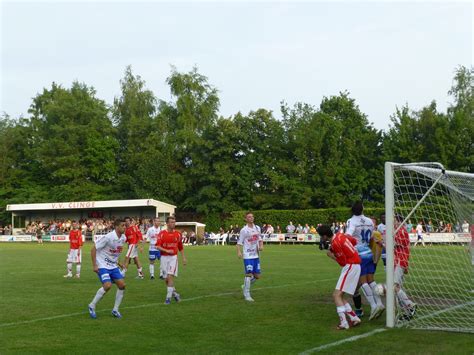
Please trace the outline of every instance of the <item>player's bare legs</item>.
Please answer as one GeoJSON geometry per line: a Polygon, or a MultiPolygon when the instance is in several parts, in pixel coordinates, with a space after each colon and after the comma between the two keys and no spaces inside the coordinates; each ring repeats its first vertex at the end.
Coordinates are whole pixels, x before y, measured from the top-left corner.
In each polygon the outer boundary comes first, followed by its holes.
{"type": "Polygon", "coordinates": [[[177,303],[178,302],[180,301],[180,296],[177,292],[174,286],[174,276],[172,275],[168,275],[165,280],[165,283],[167,287],[167,294],[165,302],[165,304],[170,304],[171,302],[171,296],[172,298],[173,296],[177,303]]]}
{"type": "Polygon", "coordinates": [[[344,298],[344,292],[337,289],[333,293],[333,297],[336,307],[337,312],[340,320],[340,322],[337,329],[348,329],[350,325],[355,326],[359,325],[361,322],[360,318],[355,314],[350,305],[344,298]],[[345,316],[349,317],[349,324],[345,316]]]}

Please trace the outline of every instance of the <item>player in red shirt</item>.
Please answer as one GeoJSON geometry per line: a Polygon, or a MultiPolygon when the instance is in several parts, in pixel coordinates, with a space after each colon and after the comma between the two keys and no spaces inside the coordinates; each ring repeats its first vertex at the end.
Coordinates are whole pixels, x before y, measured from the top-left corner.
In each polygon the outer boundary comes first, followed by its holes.
{"type": "Polygon", "coordinates": [[[186,265],[186,260],[183,246],[181,233],[175,230],[176,219],[172,216],[168,216],[166,220],[167,228],[166,230],[162,230],[158,235],[156,247],[161,253],[161,263],[160,267],[167,286],[167,295],[165,300],[165,304],[170,304],[172,296],[178,303],[180,300],[180,296],[176,291],[174,284],[174,277],[177,277],[178,273],[178,259],[177,255],[179,250],[181,253],[183,265],[186,265]]]}
{"type": "Polygon", "coordinates": [[[397,231],[394,240],[394,287],[398,303],[403,312],[402,316],[404,320],[410,320],[414,315],[416,311],[416,304],[412,301],[409,298],[402,288],[404,275],[408,273],[410,250],[410,242],[409,235],[405,227],[399,225],[403,222],[403,217],[397,214],[394,219],[394,227],[397,231]]]}
{"type": "Polygon", "coordinates": [[[326,225],[322,225],[317,228],[318,235],[325,241],[331,237],[331,245],[327,253],[327,255],[338,263],[342,268],[340,276],[333,294],[333,296],[340,322],[336,329],[348,329],[350,325],[355,327],[362,322],[352,309],[349,303],[344,299],[344,295],[353,295],[357,287],[361,270],[361,259],[355,247],[357,240],[351,236],[343,233],[339,233],[334,236],[330,226],[326,225]],[[346,316],[350,318],[348,323],[346,316]]]}
{"type": "Polygon", "coordinates": [[[67,259],[67,274],[63,276],[66,278],[71,278],[73,277],[72,273],[73,263],[76,264],[76,273],[75,277],[80,279],[80,274],[82,257],[81,248],[83,244],[82,235],[81,231],[78,226],[77,222],[74,221],[72,228],[69,234],[70,247],[67,259]]]}
{"type": "Polygon", "coordinates": [[[124,267],[122,271],[123,275],[126,273],[131,259],[133,259],[136,265],[138,270],[138,274],[137,278],[143,279],[144,276],[141,264],[138,257],[138,248],[142,253],[142,247],[143,239],[142,234],[139,228],[135,223],[130,217],[125,217],[125,224],[126,228],[125,233],[129,247],[125,258],[124,267]]]}

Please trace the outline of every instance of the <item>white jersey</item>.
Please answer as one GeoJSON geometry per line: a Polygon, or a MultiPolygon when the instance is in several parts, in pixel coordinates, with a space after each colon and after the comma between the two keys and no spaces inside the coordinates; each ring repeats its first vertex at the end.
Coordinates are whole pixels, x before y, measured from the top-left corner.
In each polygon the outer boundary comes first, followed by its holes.
{"type": "Polygon", "coordinates": [[[422,235],[423,229],[422,225],[420,224],[419,223],[416,227],[417,236],[418,235],[422,235]]]}
{"type": "Polygon", "coordinates": [[[377,227],[377,231],[381,233],[383,239],[383,243],[385,246],[386,236],[386,225],[384,223],[380,223],[377,227]]]}
{"type": "Polygon", "coordinates": [[[115,230],[96,240],[95,245],[97,250],[96,255],[96,261],[98,268],[113,269],[118,267],[118,259],[122,251],[124,245],[126,241],[125,235],[118,237],[115,230]]]}
{"type": "Polygon", "coordinates": [[[152,251],[156,251],[156,245],[158,234],[159,234],[161,230],[161,226],[157,228],[153,226],[149,228],[146,234],[146,236],[149,241],[149,250],[152,251]]]}
{"type": "Polygon", "coordinates": [[[254,224],[252,228],[247,225],[241,229],[239,237],[237,244],[243,245],[243,259],[254,259],[259,257],[258,251],[259,241],[263,239],[261,239],[261,228],[255,225],[254,224]]]}
{"type": "Polygon", "coordinates": [[[374,230],[374,226],[373,221],[369,218],[368,218],[363,215],[358,216],[352,216],[347,222],[347,228],[346,233],[354,237],[357,241],[356,247],[358,251],[360,256],[363,257],[366,255],[372,254],[369,244],[372,234],[374,230]]]}

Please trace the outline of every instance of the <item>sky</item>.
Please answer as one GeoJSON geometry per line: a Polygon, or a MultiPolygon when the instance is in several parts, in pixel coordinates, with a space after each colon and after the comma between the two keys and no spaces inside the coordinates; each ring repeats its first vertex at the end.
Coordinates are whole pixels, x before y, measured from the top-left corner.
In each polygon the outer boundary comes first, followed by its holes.
{"type": "Polygon", "coordinates": [[[272,110],[275,117],[280,118],[280,102],[285,100],[290,106],[299,101],[318,106],[323,98],[347,90],[377,129],[387,130],[395,109],[406,104],[412,109],[417,110],[435,100],[440,111],[444,111],[452,100],[447,93],[452,84],[455,69],[460,65],[471,66],[473,61],[474,2],[466,1],[461,2],[313,1],[291,2],[196,1],[186,2],[144,1],[67,2],[63,1],[40,2],[8,1],[2,0],[1,5],[0,111],[13,117],[26,116],[33,97],[55,82],[69,88],[75,79],[95,88],[98,96],[109,104],[120,95],[120,82],[127,64],[146,81],[146,85],[159,99],[172,100],[166,81],[174,65],[179,72],[189,71],[195,66],[219,91],[221,115],[226,117],[262,108],[272,110]]]}

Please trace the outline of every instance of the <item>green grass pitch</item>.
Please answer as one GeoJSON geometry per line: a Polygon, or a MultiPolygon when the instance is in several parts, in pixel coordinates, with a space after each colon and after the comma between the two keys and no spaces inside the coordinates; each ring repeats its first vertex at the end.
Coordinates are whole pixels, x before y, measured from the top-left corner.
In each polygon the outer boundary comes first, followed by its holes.
{"type": "MultiPolygon", "coordinates": [[[[262,277],[251,289],[255,303],[246,303],[242,298],[243,263],[237,258],[234,246],[210,246],[186,247],[188,266],[180,266],[176,287],[183,299],[179,304],[164,305],[165,287],[162,280],[149,280],[147,253],[140,254],[146,276],[145,280],[135,280],[136,268],[132,264],[127,275],[127,288],[121,308],[123,319],[114,319],[110,314],[115,296],[115,286],[98,305],[98,319],[91,320],[86,308],[100,285],[97,276],[91,269],[90,253],[91,243],[85,244],[81,279],[64,279],[68,244],[12,244],[2,243],[0,249],[0,354],[21,353],[124,353],[142,354],[149,353],[295,354],[384,328],[384,318],[369,322],[364,316],[362,326],[346,331],[337,331],[335,327],[338,321],[331,295],[341,268],[313,245],[266,245],[261,257],[262,277]]],[[[472,354],[474,350],[474,337],[470,334],[412,330],[408,329],[391,329],[362,338],[321,349],[318,353],[365,354],[395,353],[432,354],[443,353],[472,354]]],[[[377,276],[379,280],[385,279],[380,267],[377,276]]]]}

